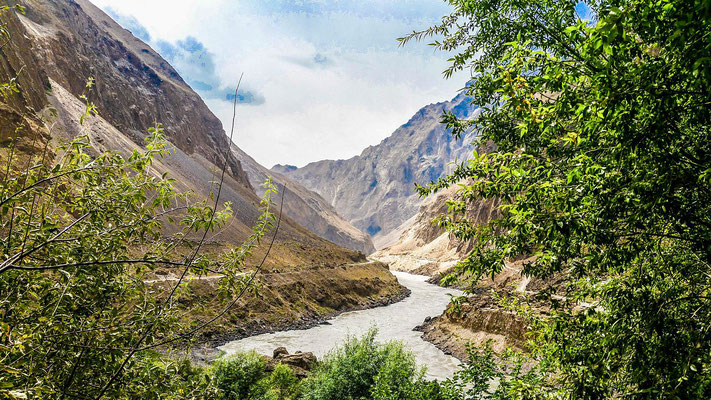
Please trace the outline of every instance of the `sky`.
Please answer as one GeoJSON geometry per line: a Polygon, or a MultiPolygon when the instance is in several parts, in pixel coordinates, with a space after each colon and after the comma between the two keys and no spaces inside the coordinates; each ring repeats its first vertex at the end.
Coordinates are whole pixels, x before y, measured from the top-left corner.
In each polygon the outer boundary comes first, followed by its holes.
{"type": "Polygon", "coordinates": [[[436,23],[450,11],[449,6],[440,0],[91,0],[134,34],[148,43],[173,65],[229,130],[235,87],[242,72],[244,76],[238,98],[237,123],[234,142],[264,166],[270,167],[277,163],[301,166],[317,160],[351,158],[369,146],[380,142],[426,104],[452,99],[467,79],[462,74],[446,81],[442,76],[448,55],[434,50],[425,43],[413,43],[399,49],[396,39],[416,29],[423,29],[436,23]]]}

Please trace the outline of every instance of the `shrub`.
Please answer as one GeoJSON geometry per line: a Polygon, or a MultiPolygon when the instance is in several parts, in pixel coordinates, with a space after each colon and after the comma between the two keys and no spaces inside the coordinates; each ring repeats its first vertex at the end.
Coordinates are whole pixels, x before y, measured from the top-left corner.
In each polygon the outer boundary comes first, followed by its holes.
{"type": "Polygon", "coordinates": [[[265,396],[265,400],[288,400],[296,398],[298,394],[298,380],[291,368],[283,364],[278,364],[267,379],[266,386],[270,389],[265,396]]]}
{"type": "Polygon", "coordinates": [[[240,400],[260,398],[265,392],[264,385],[258,383],[265,375],[265,361],[255,352],[249,352],[247,353],[239,353],[226,357],[215,362],[214,367],[214,383],[218,390],[220,399],[229,400],[240,400]]]}
{"type": "Polygon", "coordinates": [[[445,399],[439,396],[439,385],[435,382],[426,382],[423,378],[423,371],[418,369],[413,355],[397,342],[379,344],[375,342],[376,330],[371,330],[361,338],[350,338],[341,346],[328,355],[310,378],[304,382],[302,398],[309,400],[323,400],[340,399],[345,400],[368,399],[382,400],[409,399],[415,400],[434,399],[445,399]]]}

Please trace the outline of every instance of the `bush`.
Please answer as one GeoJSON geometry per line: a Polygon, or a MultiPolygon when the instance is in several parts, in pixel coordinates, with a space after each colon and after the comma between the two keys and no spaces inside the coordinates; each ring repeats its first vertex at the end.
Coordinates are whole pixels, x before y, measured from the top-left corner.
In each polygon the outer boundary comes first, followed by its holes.
{"type": "Polygon", "coordinates": [[[396,342],[391,342],[383,345],[375,342],[376,331],[372,330],[361,338],[350,338],[341,346],[329,354],[308,380],[304,382],[302,399],[313,400],[330,400],[334,399],[345,400],[367,399],[384,400],[406,400],[445,399],[440,396],[439,384],[435,382],[426,382],[423,378],[423,371],[417,368],[413,355],[396,342]]]}
{"type": "Polygon", "coordinates": [[[247,353],[238,353],[216,361],[214,365],[214,382],[219,392],[219,398],[226,400],[237,400],[256,399],[261,397],[265,393],[264,386],[259,382],[265,375],[265,361],[255,352],[249,352],[247,353]]]}
{"type": "Polygon", "coordinates": [[[265,400],[288,400],[296,398],[298,394],[298,380],[291,368],[283,364],[278,364],[267,379],[266,386],[270,389],[265,396],[265,400]]]}
{"type": "Polygon", "coordinates": [[[382,347],[382,351],[386,354],[377,376],[375,376],[371,393],[374,400],[391,400],[409,398],[412,394],[413,384],[413,379],[418,379],[422,377],[422,373],[418,372],[413,354],[404,349],[401,344],[391,342],[382,347]]]}

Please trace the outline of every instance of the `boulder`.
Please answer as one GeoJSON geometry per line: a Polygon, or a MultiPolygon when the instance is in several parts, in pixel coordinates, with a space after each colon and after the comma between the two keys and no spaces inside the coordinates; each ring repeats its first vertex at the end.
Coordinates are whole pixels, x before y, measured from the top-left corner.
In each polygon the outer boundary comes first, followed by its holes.
{"type": "Polygon", "coordinates": [[[281,356],[290,355],[285,347],[277,347],[273,352],[273,358],[276,359],[280,358],[281,356]]]}
{"type": "Polygon", "coordinates": [[[291,366],[300,368],[308,371],[314,366],[317,361],[316,357],[313,353],[309,352],[297,352],[292,355],[284,355],[276,359],[281,363],[291,366]]]}

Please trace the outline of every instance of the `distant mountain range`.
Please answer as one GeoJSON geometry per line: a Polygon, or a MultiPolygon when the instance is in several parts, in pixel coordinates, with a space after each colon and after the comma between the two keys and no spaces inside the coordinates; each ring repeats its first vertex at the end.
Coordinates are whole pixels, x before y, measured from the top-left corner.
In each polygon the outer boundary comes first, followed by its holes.
{"type": "Polygon", "coordinates": [[[398,238],[397,228],[416,214],[423,201],[414,191],[415,183],[425,184],[451,171],[453,161],[469,159],[473,148],[468,144],[474,141],[477,133],[471,132],[459,141],[455,140],[439,121],[444,110],[451,111],[460,117],[473,117],[478,111],[463,94],[450,101],[428,105],[417,112],[411,119],[378,145],[366,148],[360,155],[346,160],[327,160],[311,163],[302,168],[286,165],[275,165],[272,170],[291,178],[319,194],[334,207],[336,211],[356,227],[372,236],[375,246],[379,249],[395,242],[398,238]]]}

